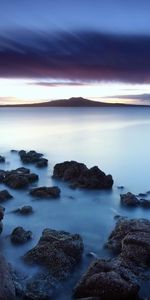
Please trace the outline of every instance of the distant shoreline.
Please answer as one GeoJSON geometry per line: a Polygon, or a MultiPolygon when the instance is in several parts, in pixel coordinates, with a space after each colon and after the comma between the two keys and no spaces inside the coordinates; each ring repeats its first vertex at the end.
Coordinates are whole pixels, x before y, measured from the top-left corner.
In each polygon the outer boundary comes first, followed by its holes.
{"type": "Polygon", "coordinates": [[[26,104],[14,104],[4,105],[0,105],[0,108],[5,108],[30,107],[40,107],[59,108],[100,108],[105,107],[103,108],[110,107],[150,107],[149,105],[130,104],[118,103],[111,103],[101,102],[85,99],[81,97],[77,98],[73,97],[74,98],[58,100],[54,100],[47,102],[36,103],[26,104]]]}

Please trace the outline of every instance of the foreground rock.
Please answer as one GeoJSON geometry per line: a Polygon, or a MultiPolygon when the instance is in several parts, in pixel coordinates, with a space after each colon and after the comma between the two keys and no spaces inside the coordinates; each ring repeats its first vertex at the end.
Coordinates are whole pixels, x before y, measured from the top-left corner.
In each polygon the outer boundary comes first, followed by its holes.
{"type": "Polygon", "coordinates": [[[32,150],[32,151],[27,152],[23,150],[21,150],[20,152],[19,150],[19,155],[21,159],[22,162],[28,164],[28,163],[33,164],[34,164],[38,167],[40,168],[45,167],[48,165],[48,160],[44,158],[42,158],[43,154],[37,152],[32,150]]]}
{"type": "Polygon", "coordinates": [[[118,300],[122,299],[127,300],[132,299],[137,299],[138,292],[140,287],[138,283],[139,278],[143,278],[143,274],[150,266],[150,221],[145,219],[135,219],[119,218],[114,229],[110,235],[107,242],[106,246],[113,251],[119,255],[115,259],[105,260],[100,259],[93,263],[77,285],[74,291],[75,298],[97,297],[102,300],[107,300],[111,299],[118,300]]]}
{"type": "Polygon", "coordinates": [[[0,163],[4,163],[5,161],[5,157],[0,155],[0,163]]]}
{"type": "Polygon", "coordinates": [[[60,190],[59,188],[54,186],[55,187],[43,187],[35,188],[31,190],[30,191],[30,195],[34,196],[32,197],[45,198],[58,198],[60,195],[60,190]]]}
{"type": "Polygon", "coordinates": [[[48,270],[52,276],[58,280],[62,280],[68,277],[76,265],[81,259],[83,250],[83,242],[81,237],[77,234],[71,234],[67,232],[48,229],[45,229],[42,234],[41,238],[36,246],[25,254],[24,259],[25,261],[33,264],[37,264],[45,266],[48,270]]]}
{"type": "Polygon", "coordinates": [[[23,215],[29,215],[33,213],[33,209],[32,206],[24,206],[22,207],[17,209],[13,212],[23,215]]]}
{"type": "Polygon", "coordinates": [[[24,188],[28,186],[29,184],[38,180],[38,175],[33,173],[30,173],[30,170],[26,168],[17,168],[19,169],[8,171],[0,170],[0,182],[5,184],[11,188],[18,189],[24,188]]]}
{"type": "Polygon", "coordinates": [[[11,242],[15,244],[23,244],[25,243],[32,238],[32,232],[30,231],[26,231],[22,228],[24,227],[16,227],[12,232],[10,238],[11,238],[11,242]]]}
{"type": "Polygon", "coordinates": [[[139,291],[139,287],[133,274],[124,267],[118,265],[115,261],[105,260],[97,260],[96,262],[92,263],[87,272],[81,279],[81,280],[77,285],[74,290],[74,297],[78,299],[78,298],[97,297],[102,300],[111,300],[109,299],[118,300],[127,300],[131,299],[131,300],[135,299],[139,291]]]}
{"type": "Polygon", "coordinates": [[[14,197],[6,190],[1,190],[0,193],[0,202],[2,202],[10,199],[14,197]]]}
{"type": "Polygon", "coordinates": [[[4,257],[0,254],[0,300],[15,300],[16,298],[15,287],[12,278],[9,266],[6,261],[4,257]]]}
{"type": "Polygon", "coordinates": [[[88,169],[86,165],[82,163],[79,163],[75,161],[65,161],[65,162],[57,164],[54,166],[53,177],[69,181],[71,185],[71,186],[76,187],[82,188],[97,189],[108,189],[112,188],[113,183],[113,179],[111,175],[107,175],[103,172],[96,166],[92,167],[93,168],[88,169]]]}
{"type": "Polygon", "coordinates": [[[3,223],[2,222],[4,215],[5,208],[1,206],[0,207],[0,235],[3,229],[3,223]]]}

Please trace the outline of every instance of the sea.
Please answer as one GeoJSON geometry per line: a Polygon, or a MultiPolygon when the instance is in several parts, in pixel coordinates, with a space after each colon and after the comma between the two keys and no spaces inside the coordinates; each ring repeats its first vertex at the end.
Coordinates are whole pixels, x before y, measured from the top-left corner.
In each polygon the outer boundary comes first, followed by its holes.
{"type": "MultiPolygon", "coordinates": [[[[111,258],[113,254],[104,247],[109,235],[117,222],[114,217],[118,215],[133,218],[145,218],[150,219],[150,210],[140,208],[125,208],[120,205],[120,193],[131,192],[135,194],[144,193],[150,190],[150,108],[146,107],[78,108],[0,108],[0,154],[6,157],[6,164],[0,164],[0,169],[11,170],[23,166],[17,153],[10,150],[35,150],[42,153],[49,161],[48,168],[38,169],[32,165],[27,165],[31,170],[39,175],[39,182],[31,186],[59,186],[61,190],[61,197],[56,200],[33,200],[29,194],[28,189],[22,190],[14,190],[8,189],[14,198],[5,203],[4,229],[0,237],[0,248],[7,259],[16,269],[27,277],[32,276],[37,272],[37,268],[27,266],[23,261],[22,256],[37,243],[44,228],[48,228],[67,231],[71,233],[80,233],[84,242],[84,252],[82,262],[63,285],[61,291],[53,297],[57,300],[72,300],[72,290],[93,259],[92,255],[87,255],[92,252],[99,258],[111,258]],[[54,164],[67,160],[75,160],[86,164],[89,168],[96,165],[104,172],[113,176],[114,182],[112,190],[106,191],[93,190],[71,189],[67,182],[57,181],[52,178],[54,164]],[[10,241],[10,235],[13,229],[18,226],[22,226],[27,230],[33,231],[33,239],[22,246],[14,246],[10,241]],[[35,214],[27,216],[21,216],[14,214],[13,210],[24,205],[32,205],[35,214]],[[120,190],[118,186],[123,186],[124,190],[120,190]]],[[[149,283],[142,285],[141,293],[142,297],[148,297],[150,293],[149,283]]],[[[0,183],[0,190],[4,189],[4,185],[0,183]]]]}

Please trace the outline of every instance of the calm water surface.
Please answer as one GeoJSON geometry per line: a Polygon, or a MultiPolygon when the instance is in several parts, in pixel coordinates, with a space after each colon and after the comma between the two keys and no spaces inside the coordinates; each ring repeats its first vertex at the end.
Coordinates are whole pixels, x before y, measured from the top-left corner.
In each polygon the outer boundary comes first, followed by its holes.
{"type": "MultiPolygon", "coordinates": [[[[67,230],[73,233],[80,233],[84,239],[85,249],[82,263],[78,270],[72,275],[69,284],[67,283],[60,295],[56,296],[56,299],[63,300],[67,300],[71,299],[71,291],[76,282],[92,260],[85,255],[90,251],[94,252],[101,257],[109,257],[111,254],[103,248],[108,236],[115,224],[114,217],[117,214],[132,217],[144,217],[150,219],[150,211],[139,208],[133,209],[126,209],[120,206],[118,185],[126,186],[124,192],[129,191],[136,193],[150,191],[150,108],[88,108],[84,109],[78,108],[69,109],[61,108],[0,108],[0,154],[5,155],[7,159],[6,164],[0,166],[1,169],[13,169],[22,165],[17,154],[9,152],[12,149],[22,149],[29,150],[33,149],[42,152],[49,160],[49,165],[48,169],[38,170],[31,165],[31,169],[40,175],[40,179],[37,185],[59,185],[62,191],[60,200],[33,200],[28,194],[27,190],[21,191],[10,190],[15,199],[8,201],[5,205],[6,211],[4,221],[4,230],[1,236],[0,245],[7,259],[17,268],[28,274],[32,275],[36,270],[36,268],[30,268],[30,273],[27,267],[20,258],[23,254],[37,243],[43,229],[47,227],[57,229],[67,230]],[[51,179],[54,164],[62,161],[71,159],[86,163],[89,168],[97,164],[104,172],[113,174],[114,182],[114,186],[112,191],[95,191],[73,190],[68,187],[66,183],[57,182],[51,179]],[[11,244],[9,239],[9,235],[16,226],[21,226],[33,232],[33,237],[32,241],[23,246],[16,247],[11,244]],[[35,211],[33,215],[26,217],[13,215],[12,210],[26,204],[32,205],[35,211]]],[[[148,296],[150,291],[147,286],[142,293],[144,296],[148,296]]],[[[1,190],[4,186],[0,185],[1,190]]]]}

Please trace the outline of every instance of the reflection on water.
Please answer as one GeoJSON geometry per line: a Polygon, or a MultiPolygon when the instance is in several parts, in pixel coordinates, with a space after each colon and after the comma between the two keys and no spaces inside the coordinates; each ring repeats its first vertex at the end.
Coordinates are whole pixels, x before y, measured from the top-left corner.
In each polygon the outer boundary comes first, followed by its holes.
{"type": "MultiPolygon", "coordinates": [[[[84,240],[85,250],[82,264],[79,269],[79,273],[82,273],[89,263],[91,259],[85,255],[89,252],[94,252],[101,257],[107,257],[111,254],[105,250],[103,246],[115,223],[114,216],[117,214],[133,217],[144,217],[149,219],[149,210],[144,210],[140,208],[129,210],[121,207],[119,203],[119,191],[116,185],[125,185],[125,191],[130,191],[135,193],[144,192],[150,189],[150,170],[149,147],[150,117],[150,109],[144,108],[135,108],[67,109],[28,108],[8,109],[5,108],[0,110],[0,139],[1,143],[0,154],[6,155],[7,159],[6,164],[0,166],[0,168],[11,169],[21,166],[21,163],[17,154],[8,152],[11,149],[24,149],[28,150],[33,149],[44,153],[49,160],[49,169],[39,170],[32,166],[31,169],[35,172],[39,174],[40,178],[38,185],[59,185],[62,191],[60,199],[56,200],[33,200],[29,195],[27,190],[19,191],[10,190],[14,198],[5,204],[6,211],[4,222],[4,230],[1,236],[0,245],[9,261],[13,263],[16,267],[27,272],[27,268],[20,258],[25,252],[37,243],[43,229],[47,227],[80,233],[84,240]],[[86,163],[89,167],[96,164],[104,171],[113,175],[115,182],[114,187],[112,191],[86,191],[77,189],[73,190],[66,185],[68,184],[55,181],[51,178],[52,170],[55,163],[71,159],[86,163]],[[15,226],[21,226],[33,232],[33,240],[23,246],[16,247],[10,244],[9,235],[15,226]],[[14,215],[11,210],[27,204],[33,205],[34,214],[29,216],[24,216],[14,215]]],[[[56,298],[60,300],[67,300],[71,299],[71,289],[78,277],[78,273],[75,273],[72,277],[69,285],[67,284],[65,296],[63,293],[56,298]]],[[[36,268],[31,268],[30,274],[36,271],[36,268]]],[[[5,187],[0,184],[0,188],[5,187]]]]}

